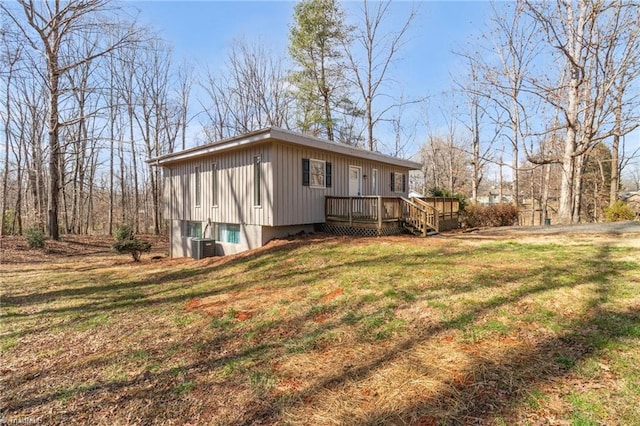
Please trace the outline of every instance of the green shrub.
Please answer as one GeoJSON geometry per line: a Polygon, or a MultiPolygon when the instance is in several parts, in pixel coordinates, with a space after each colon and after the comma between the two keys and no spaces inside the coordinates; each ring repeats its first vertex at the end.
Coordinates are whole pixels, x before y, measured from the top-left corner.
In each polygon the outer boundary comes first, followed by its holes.
{"type": "Polygon", "coordinates": [[[612,222],[632,220],[635,218],[635,214],[629,205],[618,199],[613,205],[608,207],[604,210],[605,220],[607,222],[612,222]]]}
{"type": "Polygon", "coordinates": [[[134,238],[134,234],[132,229],[130,225],[125,224],[117,227],[113,232],[113,237],[118,241],[133,240],[134,238]]]}
{"type": "Polygon", "coordinates": [[[456,193],[446,189],[441,189],[436,187],[428,190],[428,195],[432,197],[440,197],[457,198],[459,201],[459,211],[463,212],[466,208],[467,204],[466,196],[460,193],[456,193]]]}
{"type": "Polygon", "coordinates": [[[43,248],[45,244],[45,235],[43,231],[39,228],[36,227],[32,227],[25,230],[25,233],[29,247],[33,249],[39,248],[43,248]]]}
{"type": "Polygon", "coordinates": [[[150,252],[151,248],[151,243],[136,239],[132,229],[130,226],[125,224],[120,226],[114,231],[113,235],[117,242],[110,248],[117,253],[129,253],[135,262],[139,262],[142,252],[150,252]]]}
{"type": "Polygon", "coordinates": [[[518,219],[519,213],[517,207],[513,204],[493,204],[488,206],[476,205],[470,205],[466,207],[464,219],[467,227],[488,227],[511,226],[516,224],[518,219]]]}
{"type": "Polygon", "coordinates": [[[112,247],[113,250],[119,253],[130,253],[134,261],[139,262],[142,252],[149,252],[151,249],[151,243],[135,239],[129,240],[117,241],[112,247]]]}

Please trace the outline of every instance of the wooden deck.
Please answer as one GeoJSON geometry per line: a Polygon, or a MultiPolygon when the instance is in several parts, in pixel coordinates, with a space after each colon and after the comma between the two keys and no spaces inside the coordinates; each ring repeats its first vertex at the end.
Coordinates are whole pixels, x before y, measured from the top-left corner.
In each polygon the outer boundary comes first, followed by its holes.
{"type": "Polygon", "coordinates": [[[456,227],[459,213],[459,201],[455,198],[446,198],[436,197],[407,199],[402,197],[362,196],[364,197],[325,197],[325,219],[328,224],[346,229],[350,228],[356,229],[376,230],[378,235],[386,235],[395,223],[395,230],[404,228],[416,234],[425,236],[430,232],[438,232],[456,227]]]}

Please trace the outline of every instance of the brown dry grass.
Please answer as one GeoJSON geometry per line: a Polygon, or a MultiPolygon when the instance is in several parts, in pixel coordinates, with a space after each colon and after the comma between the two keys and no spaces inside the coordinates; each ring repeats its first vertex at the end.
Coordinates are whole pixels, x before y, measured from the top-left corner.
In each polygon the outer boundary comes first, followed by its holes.
{"type": "MultiPolygon", "coordinates": [[[[456,235],[425,239],[402,237],[359,239],[320,236],[278,241],[257,251],[224,258],[143,260],[139,265],[105,250],[109,243],[68,240],[39,253],[26,250],[20,241],[3,245],[2,280],[3,420],[52,424],[417,424],[628,424],[640,417],[637,404],[640,393],[640,257],[636,249],[639,238],[565,238],[532,236],[515,240],[456,235]]],[[[156,243],[156,255],[166,249],[156,243]]]]}

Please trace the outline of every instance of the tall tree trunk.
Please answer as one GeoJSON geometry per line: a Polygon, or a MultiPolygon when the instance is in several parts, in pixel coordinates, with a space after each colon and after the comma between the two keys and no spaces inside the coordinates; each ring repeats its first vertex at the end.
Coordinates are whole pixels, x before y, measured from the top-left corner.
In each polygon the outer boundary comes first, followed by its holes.
{"type": "Polygon", "coordinates": [[[530,225],[533,226],[535,225],[535,200],[536,202],[535,191],[534,181],[535,173],[535,169],[533,169],[532,171],[531,169],[530,188],[531,206],[530,225]]]}
{"type": "Polygon", "coordinates": [[[49,58],[50,65],[49,74],[50,93],[49,106],[49,175],[48,208],[48,236],[56,241],[60,239],[58,218],[59,214],[60,182],[60,174],[59,176],[60,164],[59,125],[58,102],[59,92],[59,74],[57,68],[57,58],[49,58]]]}
{"type": "Polygon", "coordinates": [[[569,94],[568,92],[569,102],[566,115],[568,120],[564,144],[564,150],[561,159],[561,182],[558,215],[558,219],[560,223],[565,224],[573,223],[574,199],[574,181],[576,169],[575,158],[577,133],[576,128],[578,116],[578,102],[579,96],[578,89],[577,72],[572,73],[569,94]]]}
{"type": "Polygon", "coordinates": [[[571,223],[577,223],[581,222],[582,195],[583,181],[583,176],[584,168],[587,163],[586,153],[585,155],[575,157],[574,168],[575,172],[573,178],[573,209],[572,214],[571,223]]]}
{"type": "Polygon", "coordinates": [[[7,95],[6,100],[6,117],[4,125],[5,147],[4,166],[2,182],[3,189],[2,190],[2,203],[0,207],[1,211],[0,228],[0,237],[5,236],[5,226],[7,209],[8,189],[9,163],[10,137],[11,107],[10,102],[10,87],[12,74],[10,71],[6,83],[6,91],[7,95]]]}
{"type": "Polygon", "coordinates": [[[479,111],[478,100],[477,96],[473,95],[472,104],[473,126],[473,143],[472,165],[473,169],[472,186],[472,203],[477,205],[478,192],[478,188],[480,181],[480,134],[479,111]]]}
{"type": "Polygon", "coordinates": [[[121,209],[121,224],[126,224],[126,210],[127,206],[126,201],[126,185],[125,166],[124,143],[124,138],[125,137],[121,136],[119,142],[119,161],[120,183],[121,209]]]}
{"type": "Polygon", "coordinates": [[[609,205],[611,206],[618,200],[618,193],[620,186],[620,166],[619,149],[622,124],[622,106],[623,98],[622,100],[623,91],[618,88],[616,95],[616,103],[614,107],[614,131],[611,149],[611,178],[609,196],[609,205]]]}
{"type": "MultiPolygon", "coordinates": [[[[110,123],[109,150],[109,193],[108,224],[108,234],[112,236],[113,232],[114,200],[115,202],[114,191],[114,158],[116,154],[114,148],[114,142],[115,134],[114,127],[115,118],[113,112],[114,107],[112,102],[111,107],[112,110],[110,123]]],[[[113,100],[113,95],[111,95],[109,99],[113,100]]],[[[112,89],[110,89],[110,93],[112,93],[112,89]]]]}
{"type": "Polygon", "coordinates": [[[370,94],[366,99],[366,110],[367,130],[367,134],[368,146],[370,151],[375,151],[376,149],[373,133],[373,128],[374,126],[372,112],[372,100],[370,94]]]}
{"type": "Polygon", "coordinates": [[[550,179],[551,165],[547,163],[543,167],[544,172],[543,173],[542,187],[541,190],[542,191],[541,196],[542,203],[541,208],[541,224],[546,224],[548,217],[549,219],[548,210],[549,191],[550,179]]]}
{"type": "Polygon", "coordinates": [[[133,177],[134,197],[133,228],[135,233],[139,233],[139,220],[140,200],[138,183],[137,156],[137,150],[135,145],[134,128],[134,116],[133,105],[131,104],[132,100],[130,98],[128,107],[130,124],[129,124],[132,168],[133,177]]]}

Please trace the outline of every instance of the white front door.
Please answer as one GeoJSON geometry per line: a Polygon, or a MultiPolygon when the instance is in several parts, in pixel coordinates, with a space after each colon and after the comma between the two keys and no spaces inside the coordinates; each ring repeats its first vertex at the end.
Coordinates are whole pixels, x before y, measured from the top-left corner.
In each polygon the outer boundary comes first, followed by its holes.
{"type": "Polygon", "coordinates": [[[360,167],[354,166],[349,166],[349,196],[354,197],[362,195],[362,171],[360,167]]]}

